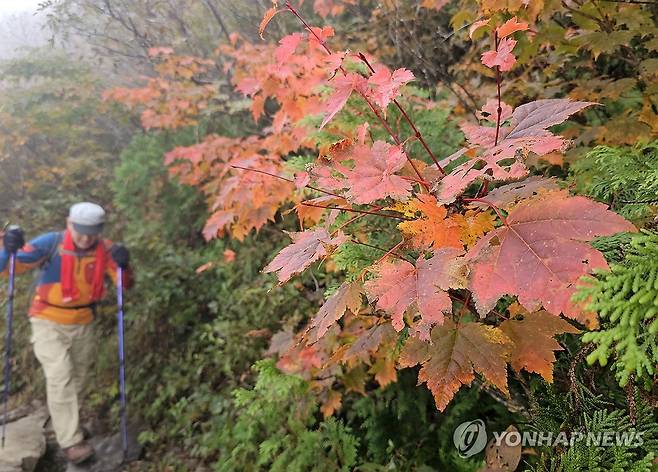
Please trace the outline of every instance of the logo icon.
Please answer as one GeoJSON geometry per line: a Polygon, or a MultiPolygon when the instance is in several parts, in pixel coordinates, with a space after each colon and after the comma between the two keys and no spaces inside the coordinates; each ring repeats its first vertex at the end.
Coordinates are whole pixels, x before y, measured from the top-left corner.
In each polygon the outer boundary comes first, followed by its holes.
{"type": "Polygon", "coordinates": [[[480,452],[485,448],[487,441],[487,435],[484,422],[480,419],[465,422],[459,425],[455,430],[453,434],[453,441],[461,458],[468,458],[480,452]]]}

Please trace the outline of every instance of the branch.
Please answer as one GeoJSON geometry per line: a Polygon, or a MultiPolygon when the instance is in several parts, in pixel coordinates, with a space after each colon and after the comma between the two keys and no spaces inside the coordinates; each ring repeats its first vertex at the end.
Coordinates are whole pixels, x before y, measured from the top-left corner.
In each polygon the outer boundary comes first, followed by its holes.
{"type": "Polygon", "coordinates": [[[223,20],[216,7],[212,3],[212,1],[204,0],[204,4],[208,7],[218,23],[227,40],[230,42],[230,36],[223,20]]]}
{"type": "Polygon", "coordinates": [[[357,213],[371,215],[380,216],[393,219],[397,219],[407,221],[412,221],[412,219],[407,217],[394,215],[385,213],[381,213],[373,211],[353,209],[353,208],[342,207],[326,206],[305,202],[300,202],[301,205],[307,206],[327,209],[334,210],[338,210],[357,213]]]}
{"type": "MultiPolygon", "coordinates": [[[[496,66],[497,97],[498,102],[497,113],[496,128],[495,141],[494,146],[497,146],[499,137],[500,125],[502,111],[501,102],[501,82],[502,80],[501,75],[500,66],[496,66]]],[[[498,51],[499,43],[498,35],[497,30],[494,34],[495,50],[498,51]]]]}
{"type": "MultiPolygon", "coordinates": [[[[416,137],[422,145],[437,167],[441,173],[445,176],[446,174],[445,170],[442,168],[437,159],[425,141],[422,135],[408,115],[407,113],[397,100],[398,99],[392,99],[393,102],[397,107],[403,116],[414,132],[416,137]]],[[[360,52],[358,55],[361,60],[365,63],[372,73],[375,73],[375,71],[363,53],[360,52]]]]}
{"type": "MultiPolygon", "coordinates": [[[[291,179],[275,174],[265,171],[257,169],[239,166],[235,165],[231,165],[231,167],[238,169],[260,173],[280,179],[288,182],[295,183],[295,180],[291,179]]],[[[307,184],[305,187],[322,193],[340,198],[344,198],[343,196],[321,189],[307,184]]]]}
{"type": "MultiPolygon", "coordinates": [[[[383,259],[392,254],[397,256],[395,257],[401,257],[394,252],[399,246],[400,246],[404,243],[404,239],[395,245],[390,249],[379,259],[373,264],[370,267],[375,266],[381,262],[383,259]]],[[[364,272],[366,269],[368,268],[364,268],[364,272]]],[[[406,258],[403,259],[406,260],[406,258]]]]}
{"type": "MultiPolygon", "coordinates": [[[[384,257],[389,255],[393,255],[398,258],[405,261],[410,262],[403,256],[394,252],[394,250],[400,243],[392,248],[388,250],[381,248],[377,246],[366,243],[353,239],[351,239],[350,242],[367,247],[381,251],[385,253],[384,257]]],[[[381,261],[381,259],[377,262],[381,261]]]]}
{"type": "MultiPolygon", "coordinates": [[[[351,218],[347,221],[340,225],[337,229],[332,232],[331,236],[333,239],[338,232],[339,231],[350,224],[367,215],[363,214],[360,214],[351,218]]],[[[378,211],[384,208],[383,206],[376,206],[372,208],[372,211],[378,211]]]]}

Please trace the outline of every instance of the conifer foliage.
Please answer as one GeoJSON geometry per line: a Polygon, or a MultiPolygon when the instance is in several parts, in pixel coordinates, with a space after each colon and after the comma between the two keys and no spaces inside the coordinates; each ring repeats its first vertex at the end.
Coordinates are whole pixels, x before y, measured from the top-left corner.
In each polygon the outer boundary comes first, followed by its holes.
{"type": "Polygon", "coordinates": [[[598,272],[596,280],[592,280],[588,287],[582,289],[578,295],[580,300],[587,300],[589,309],[598,313],[603,321],[602,330],[585,333],[582,341],[595,343],[596,348],[587,358],[590,363],[599,363],[605,366],[612,359],[620,385],[625,387],[632,375],[639,382],[648,381],[655,375],[658,362],[658,344],[657,340],[658,326],[658,234],[645,231],[632,239],[625,257],[620,263],[612,264],[609,271],[598,272]]]}

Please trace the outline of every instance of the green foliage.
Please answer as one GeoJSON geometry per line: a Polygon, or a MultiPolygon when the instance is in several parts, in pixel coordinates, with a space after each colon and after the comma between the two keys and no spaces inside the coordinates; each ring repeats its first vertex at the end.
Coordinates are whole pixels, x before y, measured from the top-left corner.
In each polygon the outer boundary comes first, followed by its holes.
{"type": "MultiPolygon", "coordinates": [[[[270,254],[287,243],[287,237],[278,230],[273,237],[249,237],[240,247],[233,247],[237,256],[234,263],[224,260],[223,253],[230,246],[220,239],[207,244],[199,234],[205,218],[203,199],[194,189],[179,184],[168,176],[162,164],[163,155],[175,146],[195,141],[192,130],[175,133],[137,135],[121,155],[121,165],[116,169],[114,182],[115,204],[124,216],[123,229],[124,240],[131,249],[137,280],[135,291],[127,295],[127,357],[138,360],[128,370],[132,411],[151,427],[140,436],[154,452],[161,448],[170,450],[162,453],[159,463],[176,464],[176,454],[212,461],[218,456],[217,440],[234,408],[231,391],[249,378],[244,374],[262,354],[269,333],[277,331],[285,319],[298,317],[311,310],[312,298],[299,297],[299,290],[291,285],[275,292],[273,278],[259,274],[270,254]],[[257,328],[267,333],[251,337],[246,334],[257,328]],[[196,269],[206,263],[213,265],[198,274],[196,269]],[[187,453],[182,454],[171,446],[181,444],[187,453]]],[[[100,406],[114,405],[116,354],[113,317],[100,318],[102,364],[98,368],[99,374],[96,404],[100,406]]]]}
{"type": "Polygon", "coordinates": [[[248,470],[293,471],[346,471],[356,464],[358,441],[341,422],[332,418],[316,423],[312,415],[317,409],[317,405],[307,383],[297,377],[281,374],[270,359],[257,362],[255,368],[259,374],[255,387],[251,389],[240,389],[235,392],[235,405],[239,411],[236,422],[223,433],[229,445],[228,453],[222,455],[215,468],[219,471],[248,470]]]}
{"type": "Polygon", "coordinates": [[[608,263],[618,263],[623,260],[627,251],[630,247],[632,239],[637,234],[633,233],[620,233],[610,236],[595,238],[591,243],[592,246],[603,253],[608,263]]]}
{"type": "Polygon", "coordinates": [[[538,459],[534,465],[523,470],[537,472],[559,472],[622,471],[651,472],[658,444],[658,423],[650,406],[644,401],[637,401],[633,419],[627,412],[625,406],[602,400],[602,395],[594,396],[591,392],[579,387],[578,396],[583,395],[580,403],[573,402],[574,397],[566,397],[558,393],[554,387],[545,385],[534,391],[536,403],[532,411],[531,428],[539,432],[552,432],[554,440],[561,431],[570,433],[569,439],[581,435],[579,440],[568,445],[538,446],[538,459]],[[611,445],[603,445],[604,435],[618,435],[620,440],[611,445]],[[622,433],[627,435],[624,439],[622,433]]]}
{"type": "Polygon", "coordinates": [[[477,418],[487,418],[488,426],[501,425],[503,430],[511,419],[504,407],[474,388],[462,391],[444,413],[437,413],[431,392],[417,388],[417,372],[414,368],[398,372],[398,381],[383,389],[374,390],[364,397],[351,397],[343,407],[348,423],[361,440],[362,444],[360,456],[364,462],[358,470],[448,470],[458,472],[476,471],[482,467],[482,460],[477,456],[467,460],[460,457],[453,443],[453,432],[460,423],[477,418]]]}
{"type": "Polygon", "coordinates": [[[632,374],[638,380],[649,378],[655,373],[655,367],[658,362],[658,345],[655,338],[658,328],[658,238],[656,234],[646,231],[632,239],[623,262],[612,265],[609,272],[600,271],[595,281],[578,293],[578,300],[588,301],[588,307],[599,314],[604,323],[601,330],[583,334],[583,342],[593,342],[597,347],[587,358],[590,363],[598,362],[603,366],[612,358],[620,385],[625,386],[632,374]]]}
{"type": "Polygon", "coordinates": [[[213,447],[220,450],[219,459],[215,467],[217,471],[252,470],[330,471],[339,470],[382,471],[388,470],[413,471],[446,470],[458,472],[474,472],[482,467],[481,456],[465,460],[459,456],[453,444],[452,434],[461,422],[478,417],[487,418],[488,425],[503,428],[511,421],[505,408],[474,388],[459,393],[457,400],[443,414],[436,411],[431,393],[416,388],[416,372],[411,369],[401,371],[398,382],[391,384],[386,388],[372,390],[365,396],[353,393],[343,396],[343,415],[319,420],[317,403],[308,383],[298,377],[282,374],[275,366],[273,360],[261,360],[254,365],[258,375],[254,388],[235,390],[235,408],[231,415],[225,416],[222,433],[214,438],[213,447]]]}
{"type": "Polygon", "coordinates": [[[658,437],[658,424],[654,421],[651,409],[644,403],[640,403],[637,413],[637,421],[634,426],[627,414],[620,410],[607,411],[603,410],[597,410],[590,414],[585,413],[583,419],[584,429],[583,433],[596,436],[597,434],[614,432],[625,433],[641,433],[643,444],[639,447],[620,445],[605,447],[593,445],[588,445],[586,441],[575,442],[560,458],[560,470],[565,472],[618,470],[619,471],[648,472],[652,470],[652,461],[655,455],[655,448],[658,437]]]}
{"type": "Polygon", "coordinates": [[[618,147],[598,146],[588,153],[581,159],[575,162],[573,169],[578,191],[610,204],[613,209],[627,218],[634,220],[642,220],[656,214],[658,201],[658,140],[648,143],[639,143],[632,147],[618,147]]]}
{"type": "Polygon", "coordinates": [[[190,145],[195,142],[194,130],[186,130],[171,134],[167,133],[155,134],[137,134],[121,153],[121,163],[115,170],[115,176],[112,186],[115,204],[127,222],[131,223],[130,234],[141,249],[148,251],[152,240],[162,240],[174,243],[192,239],[204,222],[205,214],[205,206],[202,199],[194,189],[182,186],[168,176],[168,172],[163,163],[163,157],[166,152],[177,146],[190,145]]]}

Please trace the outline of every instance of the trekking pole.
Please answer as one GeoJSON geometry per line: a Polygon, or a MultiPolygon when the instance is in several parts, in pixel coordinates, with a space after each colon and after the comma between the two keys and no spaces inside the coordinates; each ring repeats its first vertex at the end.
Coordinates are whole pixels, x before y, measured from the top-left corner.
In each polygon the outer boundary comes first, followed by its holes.
{"type": "Polygon", "coordinates": [[[6,434],[6,427],[8,415],[8,401],[10,377],[10,364],[12,335],[13,329],[13,307],[14,289],[15,263],[16,253],[11,253],[9,261],[9,285],[8,292],[7,315],[7,325],[5,347],[4,381],[3,400],[3,410],[2,441],[2,447],[4,450],[6,434]]]}
{"type": "Polygon", "coordinates": [[[126,396],[125,373],[124,337],[124,325],[123,302],[123,271],[121,267],[117,267],[117,292],[118,314],[119,357],[120,399],[121,430],[123,451],[123,459],[126,460],[128,443],[126,413],[126,396]]]}

